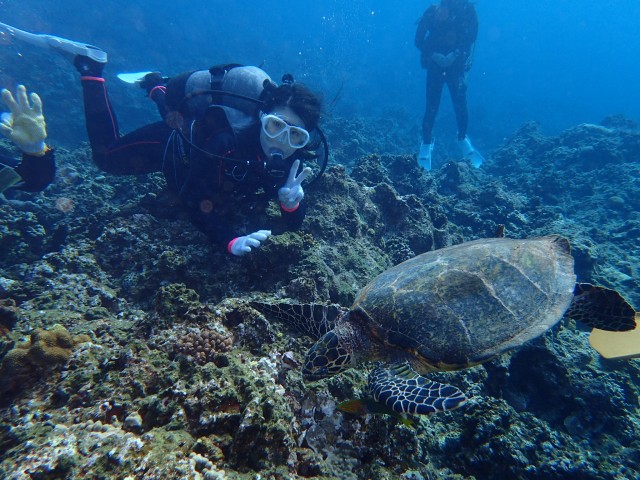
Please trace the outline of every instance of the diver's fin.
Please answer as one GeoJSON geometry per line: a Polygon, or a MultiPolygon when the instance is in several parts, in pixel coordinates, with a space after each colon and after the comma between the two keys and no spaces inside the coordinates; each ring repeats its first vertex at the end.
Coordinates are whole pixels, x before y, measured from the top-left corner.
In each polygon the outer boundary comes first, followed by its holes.
{"type": "Polygon", "coordinates": [[[603,357],[607,359],[625,359],[640,358],[640,327],[634,330],[621,332],[614,332],[597,329],[593,329],[590,335],[589,341],[592,347],[603,357]]]}
{"type": "Polygon", "coordinates": [[[138,84],[143,81],[146,75],[155,72],[153,71],[144,71],[140,72],[126,73],[121,73],[117,74],[118,79],[126,83],[133,84],[138,84]]]}
{"type": "Polygon", "coordinates": [[[22,177],[12,168],[7,166],[0,166],[0,193],[23,181],[22,177]]]}
{"type": "Polygon", "coordinates": [[[26,43],[39,47],[52,49],[72,59],[76,56],[85,56],[99,63],[107,63],[107,53],[98,47],[92,45],[74,41],[46,34],[33,34],[13,27],[0,22],[0,31],[26,43]]]}

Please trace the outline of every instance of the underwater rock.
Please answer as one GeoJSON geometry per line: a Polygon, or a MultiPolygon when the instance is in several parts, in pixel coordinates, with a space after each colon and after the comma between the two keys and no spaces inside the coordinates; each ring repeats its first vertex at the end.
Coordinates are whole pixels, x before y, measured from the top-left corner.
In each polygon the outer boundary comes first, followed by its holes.
{"type": "MultiPolygon", "coordinates": [[[[8,335],[15,325],[18,319],[18,309],[15,300],[10,298],[0,299],[0,338],[8,335]]],[[[2,355],[2,350],[0,350],[0,355],[2,355]]]]}
{"type": "Polygon", "coordinates": [[[200,306],[199,295],[195,290],[188,288],[182,282],[177,284],[171,284],[163,286],[157,291],[154,298],[155,310],[162,320],[162,325],[171,325],[177,318],[184,317],[191,309],[195,309],[200,306]]]}

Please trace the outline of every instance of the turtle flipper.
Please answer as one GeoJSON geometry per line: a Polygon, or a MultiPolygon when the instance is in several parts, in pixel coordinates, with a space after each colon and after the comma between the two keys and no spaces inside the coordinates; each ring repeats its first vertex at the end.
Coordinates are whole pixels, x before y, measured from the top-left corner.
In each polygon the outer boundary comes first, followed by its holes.
{"type": "Polygon", "coordinates": [[[581,322],[590,327],[613,332],[621,332],[636,329],[636,319],[637,313],[617,291],[585,283],[577,283],[574,290],[574,298],[565,316],[581,322]]]}
{"type": "Polygon", "coordinates": [[[464,404],[467,399],[463,392],[452,386],[432,381],[420,375],[407,363],[393,364],[390,368],[377,367],[369,374],[369,390],[374,400],[382,403],[397,413],[428,414],[456,409],[464,404]]]}
{"type": "Polygon", "coordinates": [[[612,360],[616,359],[620,360],[636,358],[640,358],[640,327],[634,330],[622,332],[614,332],[597,329],[593,329],[589,337],[589,341],[591,345],[602,357],[612,360]]]}
{"type": "Polygon", "coordinates": [[[580,283],[575,286],[573,303],[564,315],[593,328],[589,338],[590,344],[603,357],[609,359],[628,359],[640,357],[640,329],[638,325],[640,321],[640,316],[618,292],[607,288],[584,283],[580,283]]]}
{"type": "Polygon", "coordinates": [[[293,328],[316,339],[321,337],[334,328],[339,317],[348,310],[334,304],[300,304],[281,301],[268,303],[260,301],[250,301],[249,305],[270,319],[276,319],[293,328]]]}

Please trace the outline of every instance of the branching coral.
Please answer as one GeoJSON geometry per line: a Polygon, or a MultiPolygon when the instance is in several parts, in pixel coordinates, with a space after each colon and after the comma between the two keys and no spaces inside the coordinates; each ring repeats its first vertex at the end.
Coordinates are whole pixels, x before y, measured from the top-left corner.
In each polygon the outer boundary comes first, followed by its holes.
{"type": "Polygon", "coordinates": [[[219,364],[220,355],[229,351],[233,346],[233,338],[231,334],[210,329],[204,329],[191,332],[177,341],[175,348],[177,352],[193,357],[199,364],[203,365],[209,362],[213,362],[219,364]]]}

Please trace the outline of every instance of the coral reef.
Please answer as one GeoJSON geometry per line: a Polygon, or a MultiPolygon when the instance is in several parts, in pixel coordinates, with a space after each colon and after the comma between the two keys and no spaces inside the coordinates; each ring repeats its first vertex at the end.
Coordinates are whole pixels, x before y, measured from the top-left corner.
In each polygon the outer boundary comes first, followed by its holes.
{"type": "MultiPolygon", "coordinates": [[[[460,410],[417,420],[415,430],[383,415],[351,416],[335,408],[340,401],[365,396],[366,368],[314,383],[303,383],[299,366],[314,334],[255,310],[252,301],[280,299],[349,306],[358,290],[387,267],[427,250],[493,234],[500,223],[513,238],[560,232],[570,238],[579,279],[615,287],[639,308],[638,272],[640,133],[626,118],[609,118],[600,125],[579,125],[551,138],[543,135],[535,124],[524,125],[477,170],[456,158],[438,158],[432,173],[422,172],[397,137],[402,120],[392,115],[395,128],[376,133],[368,122],[335,119],[326,129],[332,137],[351,138],[334,150],[334,163],[320,180],[305,189],[308,212],[302,231],[276,234],[249,256],[235,259],[207,240],[173,205],[158,174],[135,178],[104,176],[88,163],[89,150],[58,151],[59,179],[40,194],[11,193],[0,208],[0,313],[3,386],[0,392],[0,476],[4,478],[118,478],[219,479],[290,478],[571,479],[638,478],[640,369],[638,361],[608,362],[591,351],[585,330],[567,320],[542,338],[486,364],[460,372],[434,372],[433,379],[458,386],[472,396],[468,405],[460,410]]],[[[278,216],[276,205],[255,215],[267,225],[278,216]]]]}

